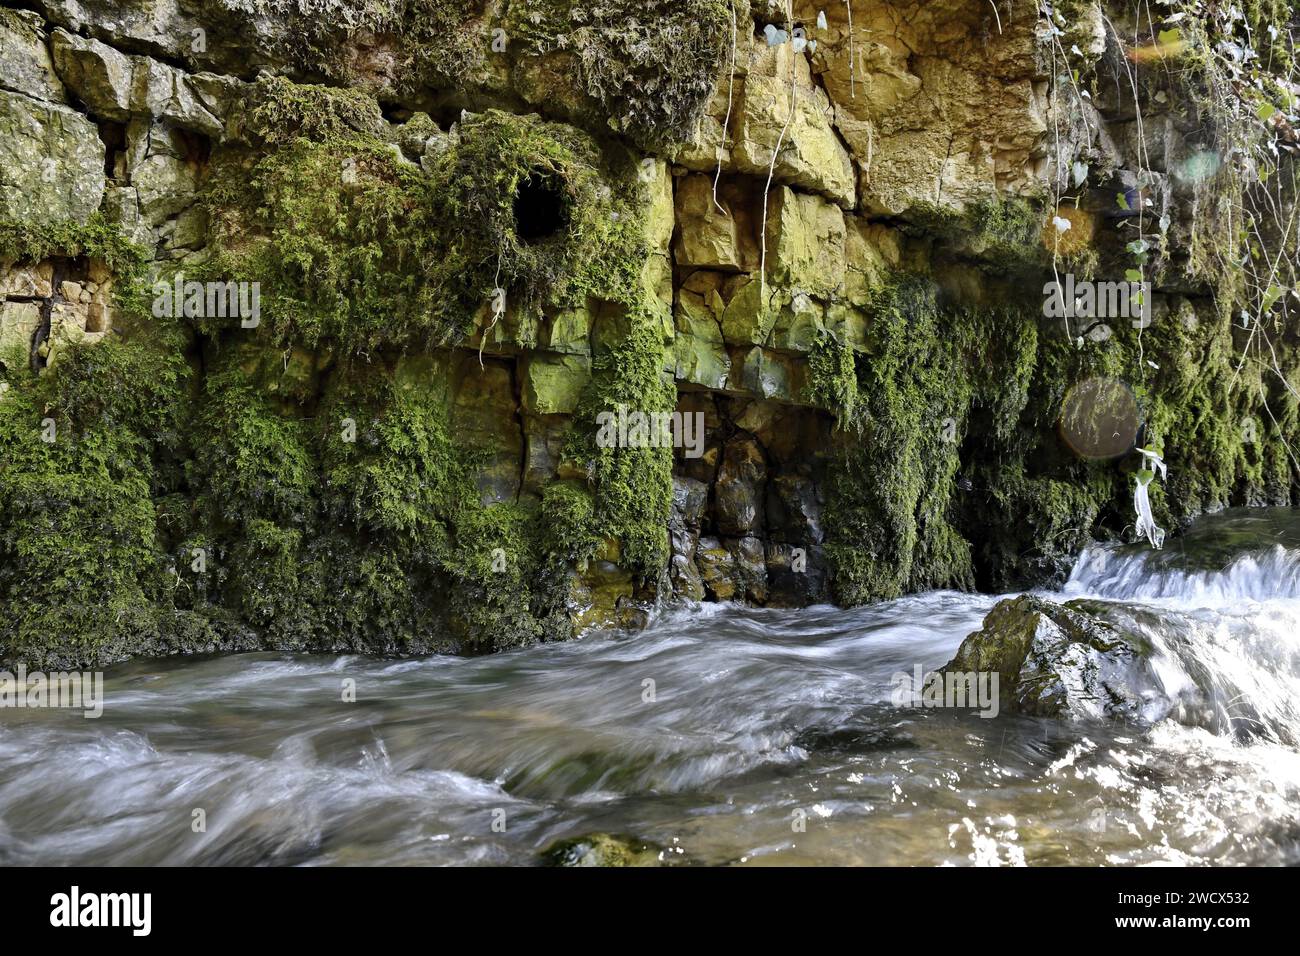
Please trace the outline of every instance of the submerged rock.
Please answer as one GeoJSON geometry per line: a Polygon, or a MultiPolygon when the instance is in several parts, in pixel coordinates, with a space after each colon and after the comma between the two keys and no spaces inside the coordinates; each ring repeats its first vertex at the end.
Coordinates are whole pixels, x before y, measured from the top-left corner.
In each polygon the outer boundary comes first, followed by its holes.
{"type": "Polygon", "coordinates": [[[966,638],[943,673],[992,672],[998,674],[1000,711],[1071,720],[1107,718],[1146,719],[1164,715],[1166,699],[1148,663],[1150,650],[1144,643],[1076,607],[1056,604],[1027,594],[998,604],[986,617],[982,629],[966,638]]]}
{"type": "Polygon", "coordinates": [[[545,865],[564,867],[643,867],[664,865],[665,849],[657,845],[632,836],[617,834],[596,833],[558,841],[541,853],[545,865]]]}

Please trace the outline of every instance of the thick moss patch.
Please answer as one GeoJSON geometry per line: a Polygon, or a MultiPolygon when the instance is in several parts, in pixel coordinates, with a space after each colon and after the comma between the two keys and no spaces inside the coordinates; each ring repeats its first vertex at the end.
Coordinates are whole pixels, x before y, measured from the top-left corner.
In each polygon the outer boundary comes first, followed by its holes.
{"type": "MultiPolygon", "coordinates": [[[[519,42],[529,55],[558,55],[571,63],[578,88],[597,106],[597,113],[612,127],[645,148],[660,149],[689,139],[722,69],[729,49],[732,11],[727,0],[609,0],[595,5],[569,0],[515,0],[510,5],[506,26],[513,42],[519,42]]],[[[748,0],[735,0],[735,15],[743,30],[748,21],[748,0]]]]}

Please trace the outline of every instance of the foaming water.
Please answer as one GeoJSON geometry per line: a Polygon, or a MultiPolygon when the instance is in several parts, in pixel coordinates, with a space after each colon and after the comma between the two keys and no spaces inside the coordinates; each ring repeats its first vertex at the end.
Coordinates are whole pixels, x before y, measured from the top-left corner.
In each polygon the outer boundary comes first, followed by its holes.
{"type": "Polygon", "coordinates": [[[1156,551],[1136,546],[1119,548],[1093,547],[1083,553],[1063,590],[1065,597],[1087,595],[1119,600],[1167,599],[1187,605],[1221,607],[1247,602],[1300,599],[1300,527],[1290,509],[1260,509],[1256,512],[1238,510],[1202,520],[1181,538],[1171,541],[1166,550],[1156,551]]]}
{"type": "Polygon", "coordinates": [[[1294,581],[1300,524],[1290,513],[1244,512],[1210,518],[1159,555],[1123,548],[1085,554],[1061,594],[1149,644],[1159,695],[1148,723],[1088,725],[893,705],[894,675],[941,666],[999,598],[939,591],[848,611],[824,606],[792,611],[716,606],[663,612],[640,635],[607,634],[476,659],[437,657],[402,661],[264,654],[134,663],[108,671],[101,720],[66,711],[0,710],[0,863],[205,864],[531,864],[554,840],[595,832],[628,833],[663,846],[670,862],[725,864],[983,864],[1292,863],[1300,861],[1300,606],[1294,581]]]}

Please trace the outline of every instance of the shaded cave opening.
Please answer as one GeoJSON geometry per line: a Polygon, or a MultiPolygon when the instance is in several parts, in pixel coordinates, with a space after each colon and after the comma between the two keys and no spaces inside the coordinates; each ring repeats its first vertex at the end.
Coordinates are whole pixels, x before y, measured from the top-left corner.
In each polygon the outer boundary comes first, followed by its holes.
{"type": "Polygon", "coordinates": [[[541,243],[560,235],[569,225],[569,205],[562,178],[548,173],[533,173],[522,180],[517,189],[513,204],[516,233],[522,242],[529,245],[541,243]]]}

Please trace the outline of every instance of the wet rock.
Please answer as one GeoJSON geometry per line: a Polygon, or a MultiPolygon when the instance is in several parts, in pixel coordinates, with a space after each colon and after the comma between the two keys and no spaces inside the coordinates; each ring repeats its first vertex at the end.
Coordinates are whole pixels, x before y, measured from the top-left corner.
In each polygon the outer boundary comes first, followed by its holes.
{"type": "Polygon", "coordinates": [[[678,380],[711,388],[719,388],[725,383],[730,369],[730,359],[725,347],[720,320],[724,307],[720,292],[721,274],[697,270],[679,289],[674,314],[675,334],[672,351],[675,376],[678,380]]]}
{"type": "Polygon", "coordinates": [[[660,846],[628,835],[600,833],[559,840],[543,850],[541,856],[545,865],[565,867],[635,867],[664,865],[666,851],[660,846]]]}
{"type": "Polygon", "coordinates": [[[1059,605],[1028,594],[999,603],[986,617],[981,630],[967,637],[942,672],[996,672],[999,676],[999,706],[1005,712],[1072,720],[1107,718],[1136,719],[1149,715],[1148,704],[1164,710],[1164,696],[1145,658],[1149,648],[1104,621],[1068,605],[1059,605]]]}
{"type": "Polygon", "coordinates": [[[704,449],[699,457],[686,457],[682,450],[674,450],[677,473],[711,486],[716,477],[721,454],[721,442],[718,432],[720,420],[714,399],[708,393],[692,391],[680,393],[677,411],[684,415],[702,415],[705,429],[704,449]]]}
{"type": "Polygon", "coordinates": [[[737,584],[735,578],[735,557],[716,537],[701,537],[698,542],[696,563],[707,592],[712,599],[720,601],[731,601],[737,596],[737,584]]]}
{"type": "Polygon", "coordinates": [[[736,116],[732,157],[737,170],[766,176],[776,154],[775,173],[776,180],[820,192],[848,208],[855,204],[855,180],[852,162],[830,122],[833,110],[825,92],[813,85],[806,58],[792,52],[790,43],[768,48],[762,38],[751,38],[753,55],[736,116]],[[793,73],[795,91],[792,115],[791,77],[793,73]]]}
{"type": "Polygon", "coordinates": [[[754,438],[739,438],[727,443],[715,486],[715,521],[719,532],[724,535],[743,536],[762,527],[762,493],[766,475],[766,464],[760,444],[754,438]]]}
{"type": "Polygon", "coordinates": [[[691,557],[681,553],[674,553],[670,561],[669,575],[674,594],[679,598],[686,601],[697,602],[704,600],[706,592],[702,576],[691,557]]]}
{"type": "Polygon", "coordinates": [[[670,530],[680,530],[699,527],[708,499],[708,488],[705,483],[691,478],[675,476],[673,482],[672,510],[669,521],[670,530]]]}
{"type": "MultiPolygon", "coordinates": [[[[899,231],[883,224],[868,223],[857,217],[849,217],[846,223],[845,238],[844,295],[848,302],[856,306],[870,305],[872,292],[886,282],[889,276],[901,267],[903,259],[903,238],[899,231]]],[[[841,340],[859,346],[863,339],[842,335],[841,340]]]]}
{"type": "Polygon", "coordinates": [[[646,611],[633,603],[635,587],[631,573],[609,560],[596,560],[589,562],[585,570],[573,577],[570,586],[568,607],[575,634],[592,628],[611,627],[634,629],[643,628],[649,620],[646,611]]]}
{"type": "Polygon", "coordinates": [[[546,486],[556,475],[559,468],[568,421],[562,417],[524,415],[524,424],[526,455],[523,485],[524,492],[540,497],[546,486]]]}
{"type": "Polygon", "coordinates": [[[771,480],[767,487],[767,521],[772,540],[801,544],[820,544],[825,537],[821,524],[821,505],[815,484],[809,477],[793,474],[780,474],[771,480]]]}
{"type": "Polygon", "coordinates": [[[675,195],[678,238],[674,251],[678,267],[746,271],[754,271],[761,261],[755,237],[754,224],[743,193],[730,184],[719,188],[716,204],[713,177],[705,175],[688,175],[679,179],[675,195]]]}
{"type": "Polygon", "coordinates": [[[769,541],[766,546],[765,561],[769,584],[768,607],[803,607],[830,601],[823,548],[816,546],[805,547],[769,541]]]}
{"type": "Polygon", "coordinates": [[[763,285],[757,277],[740,279],[721,313],[720,324],[723,338],[728,346],[747,346],[763,344],[768,340],[779,313],[764,295],[763,285]]]}
{"type": "Polygon", "coordinates": [[[825,329],[823,306],[805,293],[797,291],[780,310],[773,328],[772,344],[775,349],[804,353],[809,352],[820,338],[825,329]]]}
{"type": "Polygon", "coordinates": [[[757,537],[749,536],[726,542],[726,546],[733,556],[734,560],[733,573],[736,580],[737,591],[750,600],[761,605],[768,600],[768,579],[765,561],[764,542],[757,537]]]}
{"type": "Polygon", "coordinates": [[[592,324],[592,316],[586,307],[578,307],[554,312],[546,317],[540,337],[540,344],[548,350],[556,353],[589,355],[591,350],[589,338],[592,324]]]}
{"type": "Polygon", "coordinates": [[[762,398],[791,402],[800,402],[804,393],[804,385],[807,376],[806,364],[786,354],[758,347],[747,349],[736,349],[732,355],[732,366],[727,385],[729,389],[762,398]]]}
{"type": "Polygon", "coordinates": [[[513,500],[520,490],[524,446],[522,430],[519,426],[511,370],[504,362],[485,359],[481,368],[477,353],[457,353],[453,368],[452,422],[462,439],[483,454],[483,464],[476,480],[485,504],[513,500]]]}

